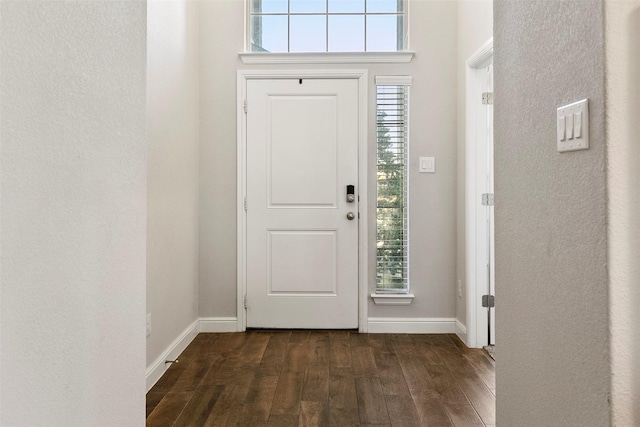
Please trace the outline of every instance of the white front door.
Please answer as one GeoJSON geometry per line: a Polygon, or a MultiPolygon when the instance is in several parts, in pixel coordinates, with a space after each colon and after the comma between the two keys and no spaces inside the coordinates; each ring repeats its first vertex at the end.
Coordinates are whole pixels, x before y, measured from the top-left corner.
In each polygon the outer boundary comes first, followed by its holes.
{"type": "Polygon", "coordinates": [[[272,328],[354,328],[358,327],[358,96],[358,81],[354,79],[252,79],[247,81],[246,175],[246,251],[247,327],[272,328]],[[355,201],[347,202],[347,188],[355,185],[355,201]]]}

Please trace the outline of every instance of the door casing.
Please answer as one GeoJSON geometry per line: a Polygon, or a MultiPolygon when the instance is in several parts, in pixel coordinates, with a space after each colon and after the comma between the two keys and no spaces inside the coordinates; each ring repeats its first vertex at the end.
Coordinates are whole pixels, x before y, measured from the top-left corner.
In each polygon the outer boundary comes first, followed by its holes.
{"type": "Polygon", "coordinates": [[[359,121],[358,130],[358,181],[357,185],[359,197],[358,252],[358,320],[360,332],[367,332],[368,250],[367,227],[368,220],[367,209],[368,205],[367,194],[367,163],[368,159],[367,146],[368,104],[368,70],[352,70],[239,70],[237,74],[237,331],[246,331],[246,310],[244,304],[244,299],[246,292],[246,215],[245,207],[247,167],[246,156],[246,129],[247,123],[244,109],[247,91],[247,81],[253,79],[291,79],[295,78],[312,79],[356,79],[358,83],[358,113],[359,121]]]}
{"type": "Polygon", "coordinates": [[[481,297],[486,291],[487,286],[485,265],[488,256],[486,242],[486,226],[481,223],[481,194],[487,192],[485,180],[487,151],[486,134],[486,119],[480,97],[485,90],[486,69],[493,61],[493,38],[490,38],[479,50],[466,61],[466,123],[465,152],[465,247],[466,331],[458,333],[468,346],[474,348],[486,345],[488,324],[486,310],[481,307],[481,297]],[[484,129],[481,123],[485,120],[484,129]]]}

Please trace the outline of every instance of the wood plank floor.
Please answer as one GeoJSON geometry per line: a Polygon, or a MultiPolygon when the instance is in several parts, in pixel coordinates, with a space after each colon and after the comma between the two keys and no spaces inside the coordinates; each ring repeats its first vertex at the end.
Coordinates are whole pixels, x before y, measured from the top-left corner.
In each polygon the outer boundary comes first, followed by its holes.
{"type": "Polygon", "coordinates": [[[180,362],[172,366],[147,394],[147,426],[397,426],[491,426],[495,424],[495,363],[483,350],[469,349],[454,335],[361,334],[348,331],[260,331],[240,333],[199,334],[179,358],[180,362]]]}

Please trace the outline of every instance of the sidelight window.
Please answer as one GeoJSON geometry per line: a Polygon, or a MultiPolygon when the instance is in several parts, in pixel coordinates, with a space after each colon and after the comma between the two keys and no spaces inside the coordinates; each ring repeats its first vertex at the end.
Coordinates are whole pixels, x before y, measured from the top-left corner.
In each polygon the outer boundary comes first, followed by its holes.
{"type": "Polygon", "coordinates": [[[377,229],[376,258],[376,293],[409,293],[408,263],[409,238],[408,229],[409,225],[408,210],[408,118],[410,77],[384,77],[378,76],[376,80],[377,90],[377,203],[376,207],[377,229]]]}

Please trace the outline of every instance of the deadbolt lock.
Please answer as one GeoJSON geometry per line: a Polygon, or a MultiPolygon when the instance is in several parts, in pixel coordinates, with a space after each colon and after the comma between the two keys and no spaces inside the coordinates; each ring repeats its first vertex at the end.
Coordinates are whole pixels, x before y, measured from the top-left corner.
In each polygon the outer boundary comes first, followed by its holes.
{"type": "Polygon", "coordinates": [[[346,201],[349,203],[353,203],[355,200],[355,186],[353,185],[347,185],[346,192],[346,201]]]}

